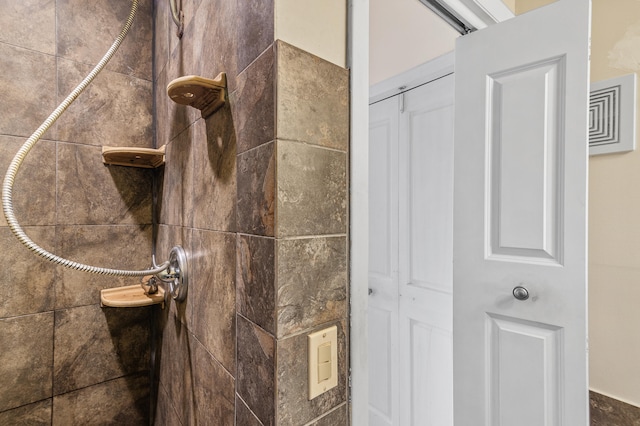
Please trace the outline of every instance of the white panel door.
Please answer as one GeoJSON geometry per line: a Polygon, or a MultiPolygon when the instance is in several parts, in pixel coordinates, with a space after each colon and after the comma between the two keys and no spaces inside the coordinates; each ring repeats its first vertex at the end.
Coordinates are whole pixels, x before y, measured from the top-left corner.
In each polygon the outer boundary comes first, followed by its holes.
{"type": "Polygon", "coordinates": [[[586,287],[586,258],[588,54],[590,13],[590,0],[562,0],[459,39],[456,48],[456,80],[454,238],[454,365],[455,424],[459,426],[496,425],[510,426],[547,425],[588,426],[586,287]]]}
{"type": "Polygon", "coordinates": [[[369,348],[369,422],[370,426],[397,425],[399,416],[398,397],[398,276],[398,97],[393,97],[370,106],[369,203],[369,303],[368,308],[369,348]]]}
{"type": "Polygon", "coordinates": [[[394,425],[447,426],[453,424],[452,321],[452,271],[453,133],[453,76],[448,76],[372,105],[370,112],[370,298],[369,309],[370,425],[394,425]]]}

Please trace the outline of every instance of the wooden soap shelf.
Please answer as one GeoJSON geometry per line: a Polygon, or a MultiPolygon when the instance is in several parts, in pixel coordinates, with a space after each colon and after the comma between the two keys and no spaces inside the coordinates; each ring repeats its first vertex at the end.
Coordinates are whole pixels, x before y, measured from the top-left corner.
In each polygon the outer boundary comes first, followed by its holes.
{"type": "Polygon", "coordinates": [[[114,147],[102,146],[103,163],[109,165],[113,165],[143,168],[157,168],[165,164],[165,144],[161,147],[156,149],[150,148],[126,147],[114,147]]]}
{"type": "Polygon", "coordinates": [[[129,286],[105,289],[100,291],[101,301],[101,306],[116,307],[136,307],[147,306],[156,304],[160,304],[164,302],[164,291],[162,288],[158,288],[158,292],[154,294],[147,294],[139,284],[129,286]]]}

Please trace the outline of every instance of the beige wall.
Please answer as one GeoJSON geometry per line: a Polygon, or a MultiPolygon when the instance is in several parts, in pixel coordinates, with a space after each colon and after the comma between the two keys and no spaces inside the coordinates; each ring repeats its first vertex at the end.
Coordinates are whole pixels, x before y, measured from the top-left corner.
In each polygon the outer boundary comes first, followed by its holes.
{"type": "Polygon", "coordinates": [[[515,12],[516,5],[516,1],[514,0],[503,0],[503,2],[511,11],[515,12]]]}
{"type": "MultiPolygon", "coordinates": [[[[640,190],[636,189],[640,180],[640,151],[630,153],[595,156],[590,158],[589,258],[590,286],[590,381],[592,389],[615,398],[640,406],[640,190]]],[[[593,0],[593,14],[591,80],[597,81],[640,71],[640,2],[636,0],[616,0],[614,8],[609,0],[593,0]]]]}
{"type": "Polygon", "coordinates": [[[459,34],[417,0],[395,0],[391,2],[384,0],[370,0],[370,86],[394,76],[436,57],[453,50],[455,46],[455,41],[459,34]]]}
{"type": "Polygon", "coordinates": [[[275,39],[281,40],[340,66],[344,67],[346,63],[347,17],[347,9],[346,0],[275,0],[275,39]]]}
{"type": "Polygon", "coordinates": [[[552,3],[557,0],[515,0],[515,10],[516,14],[521,14],[548,4],[552,3]]]}

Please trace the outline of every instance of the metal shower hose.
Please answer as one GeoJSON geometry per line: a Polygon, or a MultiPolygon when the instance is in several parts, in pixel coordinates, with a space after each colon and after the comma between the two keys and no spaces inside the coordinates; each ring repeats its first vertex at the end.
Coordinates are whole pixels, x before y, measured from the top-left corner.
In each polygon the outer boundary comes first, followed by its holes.
{"type": "Polygon", "coordinates": [[[30,250],[39,256],[47,260],[71,269],[102,275],[115,276],[127,276],[131,277],[158,274],[166,270],[169,265],[168,261],[152,269],[140,271],[119,270],[92,266],[65,259],[49,252],[32,241],[25,233],[18,222],[14,214],[12,195],[12,189],[17,172],[23,161],[31,149],[49,128],[100,72],[115,53],[124,39],[132,24],[138,5],[138,0],[132,0],[132,6],[125,25],[113,44],[97,65],[51,114],[29,138],[23,145],[11,162],[4,179],[2,190],[2,202],[4,214],[9,227],[18,240],[30,250]]]}

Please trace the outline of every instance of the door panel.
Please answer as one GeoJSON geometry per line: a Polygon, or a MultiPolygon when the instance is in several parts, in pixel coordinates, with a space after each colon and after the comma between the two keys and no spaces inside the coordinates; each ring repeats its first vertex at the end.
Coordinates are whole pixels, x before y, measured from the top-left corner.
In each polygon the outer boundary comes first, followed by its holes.
{"type": "Polygon", "coordinates": [[[410,337],[409,348],[411,356],[410,372],[412,371],[410,379],[411,416],[407,424],[414,425],[452,425],[452,416],[453,412],[451,403],[452,393],[452,353],[451,330],[432,326],[428,322],[411,319],[408,323],[410,337]]]}
{"type": "Polygon", "coordinates": [[[391,189],[392,182],[390,177],[397,172],[397,166],[391,162],[398,156],[391,152],[396,149],[397,127],[397,118],[391,115],[397,113],[397,100],[390,100],[372,107],[372,122],[370,128],[370,150],[372,154],[369,180],[371,187],[375,189],[377,195],[370,200],[370,210],[376,214],[370,214],[370,228],[376,230],[370,234],[371,241],[370,260],[370,273],[383,280],[394,281],[396,262],[391,252],[391,240],[397,238],[397,223],[392,223],[394,218],[393,205],[398,196],[391,189]],[[381,117],[377,115],[388,115],[381,117]]]}
{"type": "Polygon", "coordinates": [[[406,188],[410,191],[407,195],[408,207],[405,211],[407,228],[403,232],[407,239],[408,261],[406,283],[418,287],[448,292],[452,292],[452,212],[453,170],[452,166],[453,146],[453,88],[451,83],[452,77],[447,77],[448,81],[433,82],[429,93],[409,92],[405,95],[405,112],[403,117],[406,121],[408,131],[406,135],[408,151],[404,152],[408,162],[406,188]],[[442,92],[439,98],[434,98],[434,93],[442,92]]]}
{"type": "Polygon", "coordinates": [[[559,158],[564,149],[560,126],[564,123],[562,106],[564,102],[564,57],[536,64],[530,64],[488,77],[488,123],[490,139],[487,169],[492,171],[489,184],[490,198],[490,256],[513,256],[533,261],[549,260],[561,264],[561,202],[558,198],[564,187],[559,158]],[[521,191],[524,186],[528,191],[521,191]]]}
{"type": "Polygon", "coordinates": [[[369,397],[370,411],[370,425],[389,425],[393,424],[392,418],[395,411],[394,402],[393,372],[395,367],[392,361],[393,336],[392,327],[398,324],[393,319],[394,312],[370,306],[368,320],[369,328],[376,331],[376,339],[369,339],[369,363],[371,388],[369,397]]]}
{"type": "Polygon", "coordinates": [[[500,413],[499,424],[510,425],[521,424],[521,419],[526,418],[529,424],[546,425],[561,424],[560,405],[558,404],[560,393],[560,377],[562,358],[561,349],[564,345],[561,327],[530,322],[516,318],[503,317],[490,314],[487,318],[488,338],[487,345],[491,362],[491,390],[492,412],[500,413]],[[523,369],[522,360],[529,361],[523,369]],[[526,388],[521,387],[523,383],[527,383],[526,388]]]}
{"type": "Polygon", "coordinates": [[[588,97],[588,54],[590,7],[589,0],[563,0],[458,39],[456,47],[456,85],[454,215],[454,391],[456,425],[588,425],[586,302],[587,105],[588,97]],[[514,287],[525,287],[529,298],[514,298],[514,287]]]}

